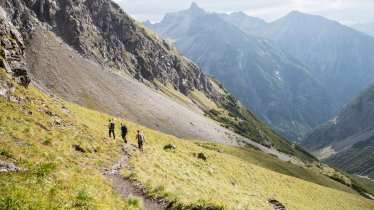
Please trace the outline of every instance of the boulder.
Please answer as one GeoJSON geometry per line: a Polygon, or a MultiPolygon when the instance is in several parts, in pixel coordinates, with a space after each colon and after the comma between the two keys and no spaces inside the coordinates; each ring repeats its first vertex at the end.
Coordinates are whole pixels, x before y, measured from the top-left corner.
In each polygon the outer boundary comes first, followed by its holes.
{"type": "Polygon", "coordinates": [[[6,39],[1,39],[1,42],[2,46],[3,46],[7,49],[12,49],[13,47],[12,42],[10,40],[6,39]]]}
{"type": "Polygon", "coordinates": [[[4,59],[9,59],[9,58],[11,54],[9,51],[10,50],[4,49],[1,54],[4,59]]]}
{"type": "Polygon", "coordinates": [[[79,145],[73,145],[72,147],[77,151],[82,153],[86,153],[86,150],[84,149],[79,145]]]}
{"type": "Polygon", "coordinates": [[[203,160],[206,161],[207,159],[207,158],[204,153],[198,153],[198,158],[203,160]]]}
{"type": "Polygon", "coordinates": [[[176,150],[177,148],[177,146],[170,144],[168,144],[164,146],[164,150],[176,150]]]}
{"type": "Polygon", "coordinates": [[[9,75],[10,74],[12,73],[12,70],[6,60],[2,59],[4,60],[1,60],[1,67],[3,67],[6,71],[9,75]]]}
{"type": "Polygon", "coordinates": [[[0,172],[23,172],[27,171],[27,169],[18,167],[12,163],[8,163],[3,161],[0,161],[0,172]]]}

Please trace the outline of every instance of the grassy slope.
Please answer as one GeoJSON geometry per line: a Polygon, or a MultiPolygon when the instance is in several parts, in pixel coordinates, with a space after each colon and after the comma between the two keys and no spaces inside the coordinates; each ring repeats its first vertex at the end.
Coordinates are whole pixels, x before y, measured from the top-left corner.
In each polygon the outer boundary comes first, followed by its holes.
{"type": "Polygon", "coordinates": [[[344,191],[351,193],[354,193],[354,191],[322,174],[321,175],[321,170],[317,170],[314,166],[317,164],[312,164],[307,168],[288,163],[278,159],[277,158],[259,151],[254,148],[247,148],[233,147],[220,144],[207,142],[201,143],[196,143],[205,148],[234,156],[249,163],[283,174],[291,176],[311,182],[324,186],[344,191]]]}
{"type": "MultiPolygon", "coordinates": [[[[29,169],[27,173],[0,173],[0,210],[9,207],[19,207],[35,209],[70,208],[115,209],[130,209],[129,202],[123,200],[111,191],[111,183],[100,172],[104,167],[113,163],[121,153],[121,140],[114,141],[107,138],[107,121],[110,116],[89,110],[70,103],[64,103],[71,112],[68,116],[61,111],[62,103],[31,87],[27,90],[17,86],[17,95],[27,98],[25,103],[12,103],[0,98],[0,137],[1,159],[29,169]],[[86,153],[79,153],[71,147],[75,144],[85,149],[86,153]],[[59,126],[56,122],[62,120],[59,126]],[[32,115],[27,114],[31,110],[32,115]]],[[[131,173],[123,171],[131,177],[138,179],[156,195],[166,194],[169,199],[177,198],[181,204],[204,203],[208,200],[214,205],[225,203],[227,208],[235,208],[239,206],[270,209],[265,200],[272,198],[279,200],[290,209],[369,209],[374,207],[374,203],[356,194],[348,188],[328,180],[320,179],[318,174],[313,178],[304,178],[308,180],[316,179],[335,190],[282,174],[290,174],[294,167],[257,151],[246,150],[220,145],[225,152],[221,153],[198,145],[194,142],[182,141],[174,137],[127,122],[130,132],[129,136],[132,143],[135,129],[141,128],[146,136],[146,150],[143,154],[135,153],[130,163],[131,173]],[[162,149],[168,142],[178,146],[178,151],[166,151],[162,149]],[[208,158],[207,163],[196,158],[197,152],[204,152],[208,158]]],[[[117,125],[121,122],[116,118],[117,125]]]]}
{"type": "Polygon", "coordinates": [[[1,152],[0,159],[30,169],[25,173],[0,173],[0,209],[40,209],[73,208],[114,209],[127,208],[132,208],[121,198],[113,193],[111,187],[111,182],[102,175],[99,170],[104,166],[110,165],[119,156],[121,145],[119,141],[109,140],[103,133],[106,127],[107,116],[95,113],[70,104],[65,104],[73,112],[68,116],[61,112],[61,104],[32,87],[27,90],[17,86],[19,90],[17,94],[27,99],[26,103],[12,103],[6,101],[0,96],[0,148],[1,152]],[[92,119],[101,116],[96,119],[97,125],[87,125],[83,119],[88,117],[92,119]],[[72,148],[73,144],[81,146],[86,151],[85,155],[72,148]],[[63,125],[57,125],[54,119],[63,119],[63,125]],[[26,113],[30,111],[32,115],[26,113]],[[50,116],[52,112],[54,116],[50,116]]]}
{"type": "MultiPolygon", "coordinates": [[[[170,136],[162,136],[158,133],[147,131],[146,153],[142,154],[134,153],[130,166],[131,173],[124,171],[124,175],[140,181],[155,194],[187,205],[197,203],[219,206],[221,205],[229,209],[243,208],[270,209],[266,201],[273,198],[279,200],[289,209],[370,209],[374,207],[374,203],[361,197],[338,183],[334,183],[335,187],[343,189],[347,192],[329,188],[269,170],[251,162],[255,162],[256,154],[250,162],[227,154],[210,150],[189,142],[185,142],[170,136]],[[178,149],[174,151],[163,150],[163,146],[167,144],[177,145],[178,149]],[[196,158],[196,153],[203,152],[209,160],[205,162],[196,158]]],[[[265,159],[260,161],[269,162],[265,159]]]]}
{"type": "Polygon", "coordinates": [[[325,162],[335,166],[353,174],[359,174],[370,177],[372,179],[374,179],[374,155],[373,157],[374,149],[374,135],[368,139],[364,141],[359,142],[355,144],[350,148],[333,156],[328,158],[329,159],[324,160],[325,162]]]}
{"type": "Polygon", "coordinates": [[[164,85],[156,80],[155,82],[156,86],[164,93],[176,101],[181,102],[186,102],[183,104],[190,104],[192,99],[204,112],[206,116],[218,122],[223,127],[230,129],[236,133],[252,140],[267,147],[271,147],[279,151],[299,158],[305,162],[310,162],[316,159],[297,145],[293,145],[278,135],[262,123],[259,119],[246,109],[241,106],[238,101],[228,93],[218,81],[210,77],[210,79],[215,88],[221,92],[224,96],[221,99],[220,105],[208,98],[201,92],[197,90],[193,90],[187,97],[174,90],[170,84],[164,85]]]}

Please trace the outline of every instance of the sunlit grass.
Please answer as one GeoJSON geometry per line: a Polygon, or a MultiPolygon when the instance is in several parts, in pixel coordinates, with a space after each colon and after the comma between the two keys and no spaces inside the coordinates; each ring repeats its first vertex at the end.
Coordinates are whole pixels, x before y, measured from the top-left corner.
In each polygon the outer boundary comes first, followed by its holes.
{"type": "Polygon", "coordinates": [[[16,96],[22,98],[20,103],[11,103],[0,97],[0,160],[12,162],[18,166],[29,169],[26,173],[0,173],[0,209],[69,209],[73,208],[84,209],[142,209],[142,199],[134,197],[125,200],[113,192],[111,181],[101,174],[103,168],[114,163],[122,153],[123,146],[119,136],[119,123],[126,123],[129,129],[128,140],[135,145],[135,131],[141,129],[145,136],[145,153],[140,153],[132,148],[128,150],[133,154],[129,165],[122,173],[129,178],[139,180],[149,191],[150,195],[163,197],[176,202],[176,205],[187,207],[197,206],[233,209],[272,209],[266,202],[269,198],[279,200],[289,209],[373,209],[374,203],[360,196],[347,187],[328,179],[314,171],[297,167],[255,150],[239,148],[197,141],[184,141],[169,135],[142,127],[133,123],[114,118],[117,128],[117,140],[109,139],[107,135],[107,123],[110,116],[50,97],[32,87],[27,90],[17,86],[16,96]],[[207,161],[199,160],[196,155],[202,151],[207,157],[207,161]],[[163,150],[166,144],[176,145],[177,149],[163,150]],[[62,106],[70,110],[70,114],[64,114],[62,106]],[[74,145],[78,146],[85,152],[75,151],[74,145]]]}
{"type": "MultiPolygon", "coordinates": [[[[228,209],[272,209],[267,203],[267,199],[275,199],[281,202],[289,209],[372,209],[374,205],[372,201],[365,199],[349,188],[313,171],[292,166],[285,167],[286,163],[280,163],[272,157],[266,157],[257,151],[246,151],[241,154],[234,153],[240,153],[242,149],[233,147],[223,146],[224,152],[204,148],[193,143],[180,140],[176,138],[159,133],[146,130],[147,138],[145,153],[134,153],[129,167],[132,179],[140,180],[153,194],[175,201],[179,204],[185,206],[200,204],[207,204],[218,207],[223,206],[228,209]],[[300,172],[297,176],[302,177],[306,175],[304,179],[317,182],[317,184],[287,175],[293,173],[292,169],[296,169],[300,172]],[[198,152],[202,152],[209,158],[206,162],[196,158],[198,152]],[[164,150],[163,145],[172,144],[177,146],[177,150],[164,150]],[[275,167],[275,171],[269,170],[275,167]],[[241,156],[245,154],[250,157],[241,156]]],[[[130,173],[127,169],[122,172],[126,176],[130,173]]]]}
{"type": "Polygon", "coordinates": [[[0,97],[0,160],[14,163],[18,166],[29,169],[24,173],[0,173],[0,209],[59,209],[63,208],[98,209],[124,209],[127,205],[124,200],[117,195],[113,193],[110,181],[101,174],[103,167],[109,165],[118,158],[121,152],[121,142],[110,140],[105,136],[102,129],[96,129],[105,126],[106,121],[96,121],[97,125],[85,125],[84,119],[86,114],[92,116],[90,112],[81,112],[76,105],[65,104],[73,111],[69,116],[61,112],[61,103],[56,102],[54,98],[49,97],[32,87],[27,90],[17,85],[17,91],[14,95],[23,98],[21,102],[17,103],[8,102],[0,97]],[[82,153],[75,150],[71,145],[80,145],[87,153],[82,153]],[[55,124],[57,118],[63,121],[62,125],[55,124]]]}

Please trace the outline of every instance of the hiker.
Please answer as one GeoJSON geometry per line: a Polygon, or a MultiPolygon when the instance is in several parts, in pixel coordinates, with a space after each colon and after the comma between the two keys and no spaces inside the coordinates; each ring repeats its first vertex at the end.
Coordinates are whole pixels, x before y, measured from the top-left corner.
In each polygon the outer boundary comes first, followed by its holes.
{"type": "Polygon", "coordinates": [[[115,139],[115,131],[114,133],[115,127],[115,123],[111,120],[109,118],[109,126],[108,124],[109,132],[109,137],[111,138],[112,137],[111,134],[113,134],[113,138],[115,139]]]}
{"type": "Polygon", "coordinates": [[[140,151],[143,151],[144,135],[138,130],[137,131],[136,138],[138,141],[138,146],[140,151]]]}
{"type": "Polygon", "coordinates": [[[127,141],[126,136],[128,131],[128,130],[126,126],[127,125],[125,125],[121,123],[121,132],[122,138],[124,141],[126,145],[127,141]]]}

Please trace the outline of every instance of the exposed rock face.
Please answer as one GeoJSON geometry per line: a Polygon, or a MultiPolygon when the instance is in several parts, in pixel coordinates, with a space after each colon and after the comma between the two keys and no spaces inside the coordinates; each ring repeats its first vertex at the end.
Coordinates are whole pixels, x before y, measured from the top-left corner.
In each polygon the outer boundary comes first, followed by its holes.
{"type": "Polygon", "coordinates": [[[332,120],[316,129],[315,131],[308,135],[302,144],[310,150],[318,150],[330,146],[337,152],[341,151],[360,141],[364,141],[374,135],[374,85],[371,85],[363,91],[343,109],[336,119],[332,120]]]}
{"type": "Polygon", "coordinates": [[[109,0],[89,0],[83,1],[61,0],[16,0],[10,2],[10,11],[13,15],[16,22],[22,24],[26,35],[28,30],[32,29],[32,22],[30,13],[35,15],[38,20],[49,25],[56,34],[86,57],[94,59],[102,64],[108,65],[127,72],[136,78],[145,82],[143,78],[151,82],[155,79],[172,83],[176,89],[187,95],[194,88],[203,91],[213,98],[218,96],[213,90],[211,84],[206,77],[197,66],[185,59],[181,58],[180,54],[175,50],[169,44],[155,36],[150,36],[142,25],[129,17],[118,5],[109,0]]]}
{"type": "MultiPolygon", "coordinates": [[[[6,73],[14,79],[18,83],[26,87],[27,87],[30,81],[27,70],[25,56],[25,47],[22,36],[7,17],[6,13],[2,7],[0,7],[0,67],[5,69],[6,73]]],[[[1,84],[0,89],[0,95],[8,95],[12,88],[10,84],[1,84]]]]}

